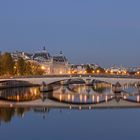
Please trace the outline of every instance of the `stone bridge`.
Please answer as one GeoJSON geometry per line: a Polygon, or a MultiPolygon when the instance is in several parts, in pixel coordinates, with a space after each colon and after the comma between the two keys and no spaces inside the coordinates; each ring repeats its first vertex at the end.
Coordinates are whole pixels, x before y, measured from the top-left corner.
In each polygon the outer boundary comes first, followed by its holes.
{"type": "Polygon", "coordinates": [[[139,83],[140,81],[140,79],[138,78],[133,78],[129,77],[125,78],[120,78],[114,77],[116,78],[110,77],[101,77],[87,76],[81,77],[83,76],[75,77],[71,77],[65,76],[67,77],[48,77],[32,78],[22,78],[6,79],[0,79],[0,81],[5,80],[18,80],[27,81],[33,84],[37,84],[41,85],[43,81],[44,82],[47,84],[49,84],[60,81],[64,81],[77,79],[83,81],[85,81],[86,84],[88,82],[89,83],[93,81],[93,80],[97,80],[106,82],[112,84],[116,84],[116,82],[118,82],[122,85],[124,84],[139,83]]]}

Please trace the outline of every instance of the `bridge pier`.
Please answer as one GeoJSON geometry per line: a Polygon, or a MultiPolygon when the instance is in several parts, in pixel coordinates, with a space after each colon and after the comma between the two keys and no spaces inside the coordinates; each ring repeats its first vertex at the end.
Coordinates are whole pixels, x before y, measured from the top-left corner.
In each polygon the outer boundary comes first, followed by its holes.
{"type": "Polygon", "coordinates": [[[105,100],[107,103],[108,99],[108,96],[106,94],[105,96],[105,100]]]}
{"type": "Polygon", "coordinates": [[[140,102],[140,96],[138,94],[136,98],[137,102],[140,102]]]}

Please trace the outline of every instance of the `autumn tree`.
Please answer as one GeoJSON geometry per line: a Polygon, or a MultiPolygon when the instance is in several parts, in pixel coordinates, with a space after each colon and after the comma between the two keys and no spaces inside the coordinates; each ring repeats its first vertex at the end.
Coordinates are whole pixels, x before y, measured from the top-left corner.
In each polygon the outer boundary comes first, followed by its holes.
{"type": "Polygon", "coordinates": [[[13,75],[14,71],[14,62],[12,57],[11,54],[6,52],[7,53],[4,53],[1,57],[1,61],[2,73],[8,75],[13,75]]]}
{"type": "Polygon", "coordinates": [[[40,65],[36,63],[32,63],[31,66],[32,64],[32,74],[35,75],[42,75],[46,72],[43,70],[42,70],[40,65]]]}
{"type": "Polygon", "coordinates": [[[87,74],[92,73],[93,70],[94,69],[89,66],[91,65],[87,65],[86,68],[86,72],[89,73],[87,74]]]}
{"type": "Polygon", "coordinates": [[[27,62],[26,63],[26,75],[33,75],[31,63],[29,61],[27,62]]]}
{"type": "Polygon", "coordinates": [[[0,53],[0,75],[2,75],[2,57],[0,53]]]}
{"type": "Polygon", "coordinates": [[[16,70],[17,73],[15,74],[20,75],[25,75],[26,73],[26,63],[24,59],[22,58],[18,58],[17,63],[16,61],[16,66],[17,72],[16,70]]]}
{"type": "Polygon", "coordinates": [[[102,67],[98,67],[97,69],[96,67],[96,72],[100,71],[98,72],[100,73],[105,73],[105,71],[102,67]]]}

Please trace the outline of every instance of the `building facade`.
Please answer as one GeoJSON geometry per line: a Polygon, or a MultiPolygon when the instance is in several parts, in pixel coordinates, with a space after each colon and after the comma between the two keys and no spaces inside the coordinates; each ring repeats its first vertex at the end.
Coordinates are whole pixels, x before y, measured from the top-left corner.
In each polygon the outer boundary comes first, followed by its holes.
{"type": "Polygon", "coordinates": [[[68,60],[62,53],[62,51],[59,55],[53,56],[52,56],[45,50],[43,50],[43,51],[35,53],[34,52],[33,58],[32,56],[33,61],[37,62],[45,72],[45,74],[67,74],[69,69],[69,64],[68,60]]]}
{"type": "Polygon", "coordinates": [[[60,54],[53,57],[53,73],[56,74],[68,74],[69,68],[70,68],[68,60],[62,53],[61,51],[60,54]]]}

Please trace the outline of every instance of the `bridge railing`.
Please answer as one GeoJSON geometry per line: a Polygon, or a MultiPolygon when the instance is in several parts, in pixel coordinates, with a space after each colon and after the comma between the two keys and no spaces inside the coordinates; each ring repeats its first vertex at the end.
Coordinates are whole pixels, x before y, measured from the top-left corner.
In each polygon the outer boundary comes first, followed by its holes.
{"type": "Polygon", "coordinates": [[[38,75],[24,76],[14,76],[8,77],[4,76],[3,78],[1,75],[0,79],[12,79],[17,78],[15,79],[20,78],[52,78],[55,77],[55,78],[59,77],[57,78],[62,77],[102,77],[106,78],[104,77],[109,78],[127,78],[136,79],[140,79],[140,76],[134,75],[114,75],[100,74],[70,74],[72,75],[68,74],[63,74],[59,75],[61,74],[57,75],[53,74],[54,75],[38,75]]]}

